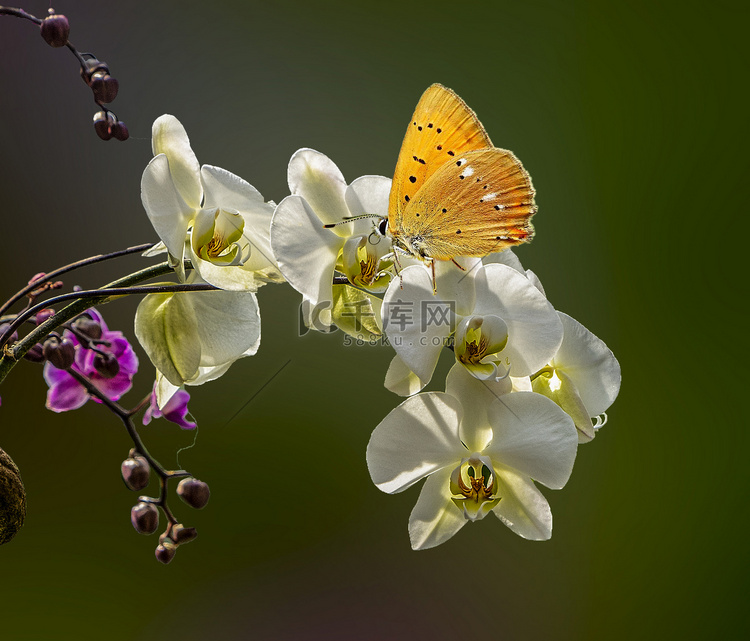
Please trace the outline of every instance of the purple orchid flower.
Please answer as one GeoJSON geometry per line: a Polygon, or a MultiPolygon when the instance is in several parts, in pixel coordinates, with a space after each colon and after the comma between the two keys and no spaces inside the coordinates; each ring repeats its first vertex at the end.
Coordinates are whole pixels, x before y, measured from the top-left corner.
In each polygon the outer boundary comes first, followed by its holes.
{"type": "MultiPolygon", "coordinates": [[[[93,350],[84,348],[72,332],[65,330],[65,337],[71,340],[76,348],[75,361],[71,369],[85,376],[106,396],[115,402],[132,387],[132,379],[138,368],[138,358],[122,332],[109,330],[101,315],[93,307],[85,313],[102,326],[101,340],[109,342],[109,346],[102,344],[97,346],[103,351],[110,353],[116,360],[120,370],[111,378],[104,377],[96,368],[94,362],[97,355],[93,350]]],[[[48,362],[44,366],[44,377],[49,387],[46,405],[48,409],[57,412],[69,411],[83,406],[91,397],[87,391],[68,371],[58,369],[48,362]]],[[[95,402],[102,402],[98,399],[93,398],[95,402]]]]}
{"type": "Polygon", "coordinates": [[[178,425],[183,429],[192,429],[196,427],[196,423],[188,421],[185,418],[188,412],[187,404],[190,398],[189,393],[183,389],[177,390],[173,396],[169,399],[162,409],[158,408],[155,385],[151,395],[151,399],[150,404],[143,417],[143,424],[147,425],[151,422],[152,418],[164,418],[178,425]]]}

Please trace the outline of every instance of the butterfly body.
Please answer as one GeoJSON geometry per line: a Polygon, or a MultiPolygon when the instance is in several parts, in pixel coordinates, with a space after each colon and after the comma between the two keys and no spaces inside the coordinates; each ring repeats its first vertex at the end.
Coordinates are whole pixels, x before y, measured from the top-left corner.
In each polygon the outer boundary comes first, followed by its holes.
{"type": "Polygon", "coordinates": [[[483,256],[532,239],[533,229],[530,220],[536,210],[530,177],[516,157],[509,151],[493,147],[488,135],[472,110],[451,90],[435,83],[423,94],[411,120],[399,155],[389,200],[388,232],[396,249],[424,260],[451,260],[459,256],[483,256]]]}

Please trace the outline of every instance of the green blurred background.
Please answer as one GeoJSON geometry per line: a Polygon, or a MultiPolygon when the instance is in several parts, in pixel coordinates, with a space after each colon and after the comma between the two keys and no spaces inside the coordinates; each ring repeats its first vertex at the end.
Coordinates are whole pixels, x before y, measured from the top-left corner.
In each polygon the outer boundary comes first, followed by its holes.
{"type": "MultiPolygon", "coordinates": [[[[128,440],[114,416],[92,404],[64,416],[45,411],[41,368],[24,361],[0,388],[0,444],[20,466],[28,491],[27,525],[11,543],[0,548],[0,628],[3,639],[457,639],[587,639],[736,638],[747,629],[747,422],[740,413],[746,290],[739,285],[747,149],[745,25],[748,19],[730,3],[666,2],[221,2],[168,1],[112,3],[62,0],[54,6],[72,22],[71,41],[108,62],[121,90],[112,107],[131,129],[128,143],[101,142],[90,127],[95,107],[70,54],[45,46],[31,23],[0,17],[0,297],[6,298],[36,273],[91,255],[156,239],[140,204],[139,177],[150,157],[150,122],[167,111],[183,121],[200,161],[235,171],[277,202],[285,196],[287,159],[301,146],[329,154],[350,181],[363,174],[391,175],[407,121],[422,91],[433,81],[452,87],[476,110],[496,145],[514,150],[531,173],[538,192],[537,239],[517,254],[542,279],[551,302],[604,339],[622,363],[623,388],[598,439],[581,448],[572,478],[562,492],[545,491],[555,516],[554,537],[544,544],[521,540],[493,518],[469,526],[437,550],[411,552],[406,527],[418,489],[387,497],[369,481],[364,456],[371,429],[400,401],[381,386],[392,353],[386,348],[343,347],[341,334],[297,336],[298,295],[287,286],[268,286],[259,293],[264,333],[259,355],[236,363],[221,381],[192,389],[191,409],[201,425],[196,445],[179,462],[211,485],[212,501],[202,513],[177,504],[180,516],[201,534],[165,568],[152,558],[157,538],[137,535],[128,522],[134,497],[119,480],[119,462],[128,454],[128,440]]],[[[193,436],[161,420],[141,432],[166,464],[193,436]]],[[[65,283],[93,287],[146,264],[132,257],[73,275],[65,283]]],[[[103,308],[108,323],[132,336],[133,299],[103,308]]],[[[141,373],[124,403],[132,405],[150,388],[151,367],[143,354],[141,373]]],[[[42,16],[48,4],[30,0],[23,8],[42,16]]]]}

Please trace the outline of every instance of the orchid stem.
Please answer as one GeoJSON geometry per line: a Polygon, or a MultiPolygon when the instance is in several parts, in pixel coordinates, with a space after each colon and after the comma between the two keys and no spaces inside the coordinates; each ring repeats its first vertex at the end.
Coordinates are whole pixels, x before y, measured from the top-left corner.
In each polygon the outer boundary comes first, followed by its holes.
{"type": "Polygon", "coordinates": [[[155,243],[146,243],[121,250],[105,254],[101,254],[90,257],[68,264],[48,273],[43,277],[30,283],[11,297],[11,298],[0,306],[0,316],[12,306],[13,304],[44,284],[51,281],[61,275],[81,267],[135,253],[141,253],[153,247],[155,243]]]}
{"type": "Polygon", "coordinates": [[[93,304],[104,302],[112,295],[109,290],[118,291],[118,288],[127,288],[147,280],[172,272],[173,268],[166,262],[143,269],[113,282],[98,290],[97,296],[80,298],[77,294],[82,292],[75,292],[68,298],[78,298],[73,302],[38,326],[26,336],[11,347],[5,345],[0,362],[0,384],[8,373],[31,347],[45,338],[52,331],[64,323],[84,312],[93,304]]]}
{"type": "Polygon", "coordinates": [[[170,524],[174,525],[177,521],[168,505],[168,481],[172,478],[187,477],[192,475],[184,470],[166,470],[150,453],[143,442],[133,422],[132,417],[145,403],[141,402],[133,411],[127,411],[114,401],[110,399],[94,385],[89,378],[72,369],[66,369],[68,373],[87,390],[90,395],[98,399],[109,409],[121,419],[137,452],[146,459],[149,465],[160,478],[160,495],[158,499],[154,499],[147,497],[140,497],[140,500],[153,503],[161,507],[170,524]]]}

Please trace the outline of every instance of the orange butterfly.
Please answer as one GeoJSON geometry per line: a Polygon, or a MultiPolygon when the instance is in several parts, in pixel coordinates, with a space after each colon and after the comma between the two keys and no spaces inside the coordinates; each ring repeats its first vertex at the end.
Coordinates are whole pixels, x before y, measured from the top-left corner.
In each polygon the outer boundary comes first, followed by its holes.
{"type": "Polygon", "coordinates": [[[495,147],[475,114],[457,94],[440,84],[432,84],[422,96],[407,129],[396,166],[389,202],[388,231],[395,249],[420,259],[432,262],[434,283],[434,260],[453,260],[459,256],[482,256],[531,240],[535,231],[530,220],[537,210],[530,176],[512,152],[495,147]]]}

